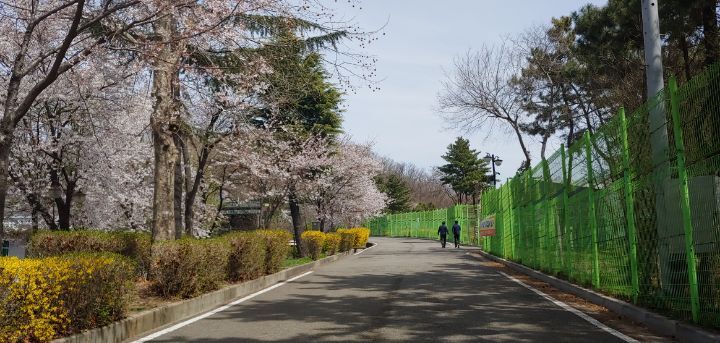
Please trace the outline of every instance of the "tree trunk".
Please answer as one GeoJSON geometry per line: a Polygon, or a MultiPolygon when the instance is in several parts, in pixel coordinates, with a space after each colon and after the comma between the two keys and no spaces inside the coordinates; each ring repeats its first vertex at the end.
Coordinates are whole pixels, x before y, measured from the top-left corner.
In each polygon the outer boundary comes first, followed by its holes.
{"type": "MultiPolygon", "coordinates": [[[[183,172],[180,158],[178,157],[174,164],[174,185],[173,189],[174,195],[174,220],[175,238],[178,239],[182,238],[184,232],[183,227],[183,209],[182,205],[183,193],[183,172]]],[[[176,135],[175,138],[175,143],[178,150],[178,155],[181,155],[179,139],[176,135]]],[[[189,177],[187,174],[185,177],[189,177]]]]}
{"type": "Polygon", "coordinates": [[[296,243],[296,247],[298,256],[303,257],[303,253],[301,247],[301,238],[302,228],[301,221],[302,221],[300,208],[299,204],[294,188],[289,192],[289,204],[291,215],[294,237],[296,243]]]}
{"type": "MultiPolygon", "coordinates": [[[[192,173],[189,152],[185,142],[182,138],[178,140],[182,153],[182,161],[184,166],[185,180],[185,207],[184,211],[185,227],[185,235],[192,236],[193,232],[194,212],[193,213],[194,201],[197,193],[198,187],[193,187],[193,182],[191,176],[192,173]]],[[[197,179],[197,174],[194,179],[197,179]]]]}
{"type": "MultiPolygon", "coordinates": [[[[185,213],[185,218],[186,234],[191,235],[194,222],[194,202],[204,177],[204,172],[207,166],[210,152],[212,148],[205,143],[198,159],[197,171],[194,178],[190,182],[191,169],[191,165],[189,157],[189,152],[186,144],[183,140],[179,140],[179,143],[182,149],[183,155],[183,162],[185,166],[185,174],[187,179],[186,184],[185,213]]],[[[223,177],[223,184],[224,182],[224,175],[223,177]]]]}
{"type": "Polygon", "coordinates": [[[176,47],[177,42],[173,42],[173,29],[174,21],[170,13],[156,21],[156,34],[164,42],[159,48],[153,64],[153,75],[152,94],[154,101],[151,123],[154,151],[154,177],[152,237],[154,241],[171,240],[175,237],[174,218],[174,181],[176,161],[178,157],[174,139],[177,129],[178,114],[175,110],[174,88],[177,81],[176,76],[177,65],[180,57],[176,47]]]}
{"type": "Polygon", "coordinates": [[[71,217],[72,199],[75,192],[75,182],[68,182],[66,186],[65,197],[64,201],[60,198],[55,199],[58,211],[58,225],[60,230],[69,230],[70,228],[71,217]]]}
{"type": "Polygon", "coordinates": [[[2,120],[3,129],[0,138],[0,239],[5,237],[4,225],[5,211],[5,205],[8,187],[9,163],[10,148],[12,144],[13,136],[13,129],[5,126],[6,119],[4,117],[2,120]]]}
{"type": "Polygon", "coordinates": [[[516,122],[511,124],[513,125],[512,126],[522,150],[525,157],[525,166],[527,169],[531,168],[531,158],[529,150],[527,148],[525,143],[521,132],[519,127],[516,122]]]}
{"type": "Polygon", "coordinates": [[[704,38],[705,56],[705,63],[707,67],[718,61],[720,53],[720,49],[718,39],[718,26],[716,8],[717,10],[716,0],[704,0],[702,10],[702,21],[704,38]]]}
{"type": "Polygon", "coordinates": [[[683,35],[681,36],[679,40],[679,44],[682,52],[684,69],[685,79],[686,82],[690,80],[692,76],[691,75],[691,70],[689,52],[689,48],[687,42],[687,38],[683,35]]]}

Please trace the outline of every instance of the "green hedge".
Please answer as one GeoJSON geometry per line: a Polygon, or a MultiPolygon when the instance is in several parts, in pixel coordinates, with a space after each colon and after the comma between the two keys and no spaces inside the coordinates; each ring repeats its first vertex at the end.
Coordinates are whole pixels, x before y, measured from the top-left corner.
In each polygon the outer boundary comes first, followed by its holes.
{"type": "Polygon", "coordinates": [[[266,268],[266,274],[271,274],[280,271],[282,268],[283,261],[287,258],[291,248],[288,242],[292,239],[292,235],[288,232],[284,230],[257,230],[255,232],[264,238],[267,250],[265,262],[266,268]]]}
{"type": "Polygon", "coordinates": [[[266,260],[267,251],[264,237],[253,232],[235,232],[221,237],[229,242],[230,248],[228,267],[228,279],[231,281],[243,281],[255,279],[265,274],[267,268],[265,264],[266,260]]]}
{"type": "Polygon", "coordinates": [[[230,255],[230,245],[225,239],[193,239],[189,238],[171,241],[156,242],[152,247],[152,257],[150,267],[150,277],[153,283],[153,288],[158,295],[165,297],[173,297],[190,298],[212,290],[218,289],[227,278],[227,268],[230,255]]]}
{"type": "Polygon", "coordinates": [[[146,276],[149,270],[151,250],[151,237],[149,233],[127,232],[107,232],[92,230],[83,230],[81,231],[43,231],[33,234],[28,245],[28,256],[37,258],[55,256],[78,252],[107,252],[116,253],[127,257],[135,261],[139,275],[146,276]]]}

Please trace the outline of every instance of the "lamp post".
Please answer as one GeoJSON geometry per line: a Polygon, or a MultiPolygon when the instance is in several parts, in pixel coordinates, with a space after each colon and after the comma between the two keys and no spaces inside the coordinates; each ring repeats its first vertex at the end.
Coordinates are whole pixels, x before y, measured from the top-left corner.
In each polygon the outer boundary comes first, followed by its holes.
{"type": "Polygon", "coordinates": [[[498,172],[496,172],[495,165],[500,166],[502,162],[502,160],[497,156],[493,154],[488,153],[484,158],[484,160],[492,165],[492,174],[491,178],[495,189],[497,182],[497,178],[498,172]]]}

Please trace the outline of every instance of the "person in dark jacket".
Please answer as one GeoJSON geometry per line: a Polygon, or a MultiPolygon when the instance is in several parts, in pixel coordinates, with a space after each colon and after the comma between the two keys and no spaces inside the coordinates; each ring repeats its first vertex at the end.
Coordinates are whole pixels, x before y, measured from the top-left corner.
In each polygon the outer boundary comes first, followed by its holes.
{"type": "Polygon", "coordinates": [[[438,230],[438,234],[440,235],[440,239],[442,247],[443,248],[445,248],[447,239],[447,235],[449,231],[446,225],[445,226],[445,222],[442,222],[442,223],[438,230]]]}
{"type": "Polygon", "coordinates": [[[460,236],[461,228],[457,221],[456,220],[453,226],[452,225],[452,230],[454,238],[455,247],[458,248],[459,248],[460,236]]]}

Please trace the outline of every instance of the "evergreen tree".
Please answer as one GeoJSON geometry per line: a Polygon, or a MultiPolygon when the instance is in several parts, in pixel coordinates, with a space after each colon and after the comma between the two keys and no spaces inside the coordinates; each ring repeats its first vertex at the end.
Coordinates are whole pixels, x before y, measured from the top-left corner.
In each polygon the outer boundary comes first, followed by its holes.
{"type": "Polygon", "coordinates": [[[458,202],[463,202],[463,199],[471,198],[474,205],[477,201],[477,196],[488,186],[487,179],[488,167],[484,159],[477,157],[480,153],[470,148],[469,141],[459,136],[454,143],[448,146],[448,152],[441,157],[448,163],[438,168],[441,175],[441,180],[444,184],[449,185],[458,196],[458,202]]]}
{"type": "Polygon", "coordinates": [[[387,205],[385,212],[392,214],[406,212],[410,211],[410,190],[407,184],[399,175],[391,173],[386,176],[380,176],[375,180],[379,190],[387,195],[388,199],[387,205]]]}

